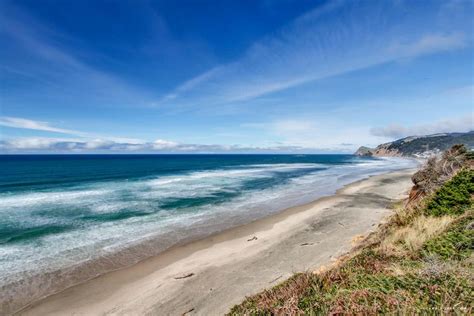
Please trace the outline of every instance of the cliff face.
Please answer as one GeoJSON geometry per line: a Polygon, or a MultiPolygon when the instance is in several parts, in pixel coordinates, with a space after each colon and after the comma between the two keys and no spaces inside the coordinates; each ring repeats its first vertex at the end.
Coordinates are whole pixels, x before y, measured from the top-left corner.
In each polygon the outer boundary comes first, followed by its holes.
{"type": "Polygon", "coordinates": [[[395,157],[398,157],[403,156],[403,152],[402,154],[398,149],[394,148],[391,148],[392,143],[387,143],[378,146],[373,150],[372,155],[375,156],[395,157]]]}
{"type": "Polygon", "coordinates": [[[391,143],[386,143],[380,145],[375,148],[371,148],[363,146],[362,146],[353,154],[359,156],[371,157],[369,156],[380,157],[400,157],[404,156],[403,152],[401,152],[397,149],[395,148],[391,148],[391,143]]]}
{"type": "Polygon", "coordinates": [[[403,157],[401,156],[426,158],[440,153],[448,149],[455,144],[464,144],[469,149],[474,148],[474,131],[464,133],[456,133],[438,134],[423,136],[415,136],[403,138],[398,140],[380,145],[373,149],[366,147],[361,147],[356,151],[355,155],[361,156],[398,157],[403,157]]]}
{"type": "Polygon", "coordinates": [[[373,149],[368,147],[362,146],[354,153],[354,154],[358,156],[372,156],[373,154],[373,149]]]}

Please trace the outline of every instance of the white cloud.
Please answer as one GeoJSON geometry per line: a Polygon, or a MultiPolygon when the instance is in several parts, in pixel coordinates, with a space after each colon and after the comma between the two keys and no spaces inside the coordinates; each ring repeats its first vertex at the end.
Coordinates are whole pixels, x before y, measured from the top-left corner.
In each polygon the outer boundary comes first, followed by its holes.
{"type": "Polygon", "coordinates": [[[0,141],[0,149],[8,151],[11,150],[17,151],[30,150],[47,150],[51,149],[55,147],[69,150],[74,148],[81,141],[77,139],[52,138],[40,137],[21,137],[19,138],[4,140],[0,141]]]}
{"type": "Polygon", "coordinates": [[[114,142],[101,139],[94,139],[83,143],[85,144],[84,147],[86,149],[98,149],[106,147],[111,146],[115,143],[114,142]]]}
{"type": "Polygon", "coordinates": [[[410,136],[417,136],[441,133],[458,132],[466,132],[474,130],[474,114],[470,114],[472,115],[459,118],[449,119],[443,120],[430,124],[410,126],[404,126],[397,124],[393,124],[383,127],[371,128],[371,134],[375,136],[395,139],[410,136]]]}
{"type": "Polygon", "coordinates": [[[181,145],[175,142],[161,139],[158,139],[153,142],[149,142],[139,139],[132,138],[103,136],[85,132],[74,130],[59,128],[53,126],[47,122],[15,117],[5,117],[0,117],[0,126],[15,128],[66,134],[76,136],[76,138],[35,137],[22,137],[11,139],[4,139],[1,143],[0,149],[7,151],[41,150],[48,151],[114,151],[138,151],[142,150],[147,151],[174,150],[186,150],[188,145],[181,145]]]}
{"type": "Polygon", "coordinates": [[[152,148],[157,150],[168,149],[178,148],[178,143],[170,141],[163,140],[161,139],[156,139],[152,144],[152,148]]]}
{"type": "Polygon", "coordinates": [[[21,139],[17,139],[11,140],[2,144],[3,149],[7,149],[11,148],[16,150],[31,149],[44,149],[48,148],[56,142],[56,141],[52,139],[40,138],[19,138],[21,139]]]}
{"type": "Polygon", "coordinates": [[[58,133],[76,135],[84,135],[84,133],[78,131],[53,127],[47,122],[38,121],[21,118],[15,117],[8,117],[4,116],[0,118],[0,126],[24,129],[53,132],[58,133]]]}
{"type": "Polygon", "coordinates": [[[97,153],[105,152],[108,153],[298,153],[338,151],[348,151],[345,144],[337,147],[307,147],[283,143],[272,146],[250,146],[228,145],[204,144],[183,144],[159,139],[153,142],[146,142],[141,144],[121,143],[99,139],[85,140],[83,139],[61,138],[24,137],[14,139],[0,140],[0,151],[7,153],[97,153]]]}

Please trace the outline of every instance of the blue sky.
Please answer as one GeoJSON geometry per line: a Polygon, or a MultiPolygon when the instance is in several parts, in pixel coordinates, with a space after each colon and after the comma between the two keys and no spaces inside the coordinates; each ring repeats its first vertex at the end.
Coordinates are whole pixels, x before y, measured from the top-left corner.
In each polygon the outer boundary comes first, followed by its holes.
{"type": "Polygon", "coordinates": [[[118,1],[2,0],[0,4],[0,70],[1,76],[0,151],[13,153],[160,152],[279,152],[338,153],[351,152],[361,145],[372,146],[404,136],[473,130],[474,83],[473,2],[460,0],[430,1],[291,1],[287,0],[209,1],[118,1]]]}

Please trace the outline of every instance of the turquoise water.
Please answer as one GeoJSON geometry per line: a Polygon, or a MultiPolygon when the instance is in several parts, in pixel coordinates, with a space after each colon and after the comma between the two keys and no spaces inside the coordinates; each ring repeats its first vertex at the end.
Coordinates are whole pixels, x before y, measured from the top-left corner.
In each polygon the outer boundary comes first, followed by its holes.
{"type": "Polygon", "coordinates": [[[362,158],[349,155],[125,155],[8,156],[0,156],[0,282],[4,297],[20,298],[28,293],[28,298],[53,292],[110,270],[119,268],[156,254],[173,245],[197,238],[269,215],[288,207],[309,202],[319,197],[331,194],[344,185],[371,175],[393,170],[411,167],[415,164],[411,160],[362,158]]]}

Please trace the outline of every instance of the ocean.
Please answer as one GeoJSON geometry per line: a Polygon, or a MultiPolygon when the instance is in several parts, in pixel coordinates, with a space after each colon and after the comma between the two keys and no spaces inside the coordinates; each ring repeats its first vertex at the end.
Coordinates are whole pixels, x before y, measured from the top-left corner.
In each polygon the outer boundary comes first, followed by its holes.
{"type": "Polygon", "coordinates": [[[157,254],[172,246],[190,241],[276,213],[286,208],[307,203],[323,196],[334,194],[336,190],[351,182],[389,171],[414,167],[416,163],[412,160],[392,158],[365,158],[348,155],[1,155],[0,160],[0,270],[1,310],[9,310],[109,271],[123,267],[157,254]]]}

